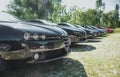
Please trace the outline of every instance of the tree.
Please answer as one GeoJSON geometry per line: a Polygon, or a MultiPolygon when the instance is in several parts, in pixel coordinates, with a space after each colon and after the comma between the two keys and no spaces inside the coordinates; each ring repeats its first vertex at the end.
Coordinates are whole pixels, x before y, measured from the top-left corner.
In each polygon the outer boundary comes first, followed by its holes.
{"type": "Polygon", "coordinates": [[[41,18],[48,19],[51,14],[52,14],[53,10],[53,4],[54,0],[15,0],[11,1],[11,2],[8,6],[9,9],[8,12],[13,14],[19,17],[24,19],[35,18],[41,18]]]}
{"type": "Polygon", "coordinates": [[[96,9],[99,9],[102,5],[102,0],[96,0],[96,9]]]}
{"type": "Polygon", "coordinates": [[[118,27],[120,27],[119,24],[120,24],[119,21],[119,6],[120,5],[116,4],[115,9],[113,13],[113,17],[114,21],[117,21],[115,22],[114,22],[115,28],[118,27]]]}
{"type": "Polygon", "coordinates": [[[96,10],[97,16],[97,17],[99,21],[98,20],[99,24],[97,25],[102,25],[102,18],[103,20],[102,15],[105,8],[105,3],[101,1],[103,0],[96,0],[96,8],[97,12],[96,10]]]}
{"type": "Polygon", "coordinates": [[[61,6],[60,2],[62,1],[60,0],[55,1],[57,0],[14,0],[9,4],[8,8],[9,6],[9,8],[8,12],[13,14],[23,19],[42,19],[40,18],[50,20],[57,23],[62,22],[68,22],[73,24],[86,25],[97,25],[101,26],[110,27],[114,28],[119,26],[120,21],[119,20],[119,5],[116,5],[115,10],[111,11],[107,13],[104,13],[105,5],[105,3],[101,0],[97,0],[96,3],[96,9],[88,9],[87,11],[83,11],[75,6],[70,9],[70,11],[66,11],[66,6],[61,6]]]}

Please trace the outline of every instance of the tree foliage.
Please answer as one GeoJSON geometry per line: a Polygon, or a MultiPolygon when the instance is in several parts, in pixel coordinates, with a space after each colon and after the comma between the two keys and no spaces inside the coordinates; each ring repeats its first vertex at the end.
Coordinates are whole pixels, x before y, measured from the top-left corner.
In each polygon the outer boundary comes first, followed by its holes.
{"type": "Polygon", "coordinates": [[[9,10],[8,11],[13,14],[14,14],[19,17],[24,19],[35,18],[42,18],[47,19],[49,16],[50,15],[52,14],[53,6],[52,2],[53,4],[53,0],[14,0],[12,1],[11,2],[8,6],[9,10]]]}
{"type": "Polygon", "coordinates": [[[9,5],[8,8],[9,8],[8,12],[13,14],[23,19],[36,19],[34,18],[41,19],[47,19],[57,23],[62,22],[68,22],[73,24],[86,25],[92,25],[109,27],[113,28],[120,27],[119,14],[119,5],[116,5],[114,10],[110,11],[111,12],[104,13],[105,5],[105,3],[100,0],[96,0],[96,9],[89,9],[85,11],[82,11],[82,10],[75,7],[73,7],[68,11],[66,10],[66,6],[62,6],[60,2],[61,2],[61,0],[57,0],[58,1],[56,2],[55,2],[56,0],[13,0],[9,5]]]}

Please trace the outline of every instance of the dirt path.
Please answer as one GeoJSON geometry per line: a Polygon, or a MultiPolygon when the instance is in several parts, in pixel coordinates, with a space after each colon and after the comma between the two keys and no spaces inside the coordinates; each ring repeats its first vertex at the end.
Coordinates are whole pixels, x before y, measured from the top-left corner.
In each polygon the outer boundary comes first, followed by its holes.
{"type": "Polygon", "coordinates": [[[0,77],[120,77],[120,33],[115,33],[117,34],[111,34],[110,36],[104,37],[99,37],[88,41],[88,43],[80,43],[71,47],[71,51],[72,51],[69,56],[68,56],[64,59],[57,61],[47,63],[37,64],[28,64],[24,63],[12,62],[11,65],[15,67],[11,68],[10,68],[5,71],[4,71],[0,73],[0,77]]]}

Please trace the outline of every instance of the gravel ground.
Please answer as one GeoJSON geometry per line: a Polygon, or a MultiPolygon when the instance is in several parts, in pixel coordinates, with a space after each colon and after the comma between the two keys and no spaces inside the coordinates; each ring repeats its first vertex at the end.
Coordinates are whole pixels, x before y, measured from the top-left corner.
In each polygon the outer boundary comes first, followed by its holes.
{"type": "Polygon", "coordinates": [[[35,64],[29,64],[23,63],[18,61],[10,62],[9,63],[11,67],[8,69],[0,73],[0,77],[120,77],[120,33],[116,33],[105,37],[100,37],[93,39],[90,40],[86,43],[80,43],[70,47],[72,52],[66,58],[56,61],[47,63],[35,64]]]}

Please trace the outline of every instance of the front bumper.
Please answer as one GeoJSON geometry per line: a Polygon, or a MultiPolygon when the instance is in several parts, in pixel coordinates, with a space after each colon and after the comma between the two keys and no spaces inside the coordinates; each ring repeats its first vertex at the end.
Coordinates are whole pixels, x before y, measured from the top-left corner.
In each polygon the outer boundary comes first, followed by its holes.
{"type": "Polygon", "coordinates": [[[71,43],[76,43],[80,42],[80,37],[78,37],[74,35],[71,35],[69,36],[71,40],[71,43]]]}
{"type": "Polygon", "coordinates": [[[64,48],[66,47],[65,43],[61,40],[55,40],[51,41],[39,41],[41,42],[35,41],[31,41],[27,43],[27,47],[29,48],[29,51],[34,53],[35,52],[42,52],[51,51],[59,49],[64,48]]]}
{"type": "Polygon", "coordinates": [[[70,47],[65,45],[67,44],[63,42],[65,41],[57,40],[56,41],[38,42],[39,41],[33,42],[35,41],[31,41],[27,43],[27,50],[25,49],[13,51],[0,51],[0,54],[3,59],[8,60],[16,60],[21,59],[30,58],[34,59],[34,55],[37,53],[38,54],[40,54],[38,60],[36,61],[41,60],[43,61],[44,60],[54,59],[67,55],[68,51],[69,53],[69,48],[67,47],[70,47]],[[36,46],[37,48],[38,49],[35,48],[36,46]],[[43,55],[41,55],[42,53],[43,55]],[[56,54],[58,55],[55,55],[56,54]],[[43,57],[44,56],[44,59],[43,57]]]}
{"type": "Polygon", "coordinates": [[[0,56],[6,60],[23,60],[27,62],[28,63],[39,63],[51,61],[59,59],[64,57],[70,53],[71,52],[66,52],[66,51],[63,47],[62,49],[54,50],[55,51],[43,52],[38,52],[34,53],[22,50],[21,49],[18,53],[18,51],[9,53],[4,53],[4,55],[7,55],[5,56],[0,56]],[[39,58],[37,59],[38,60],[34,59],[34,56],[36,53],[39,54],[39,58]]]}

